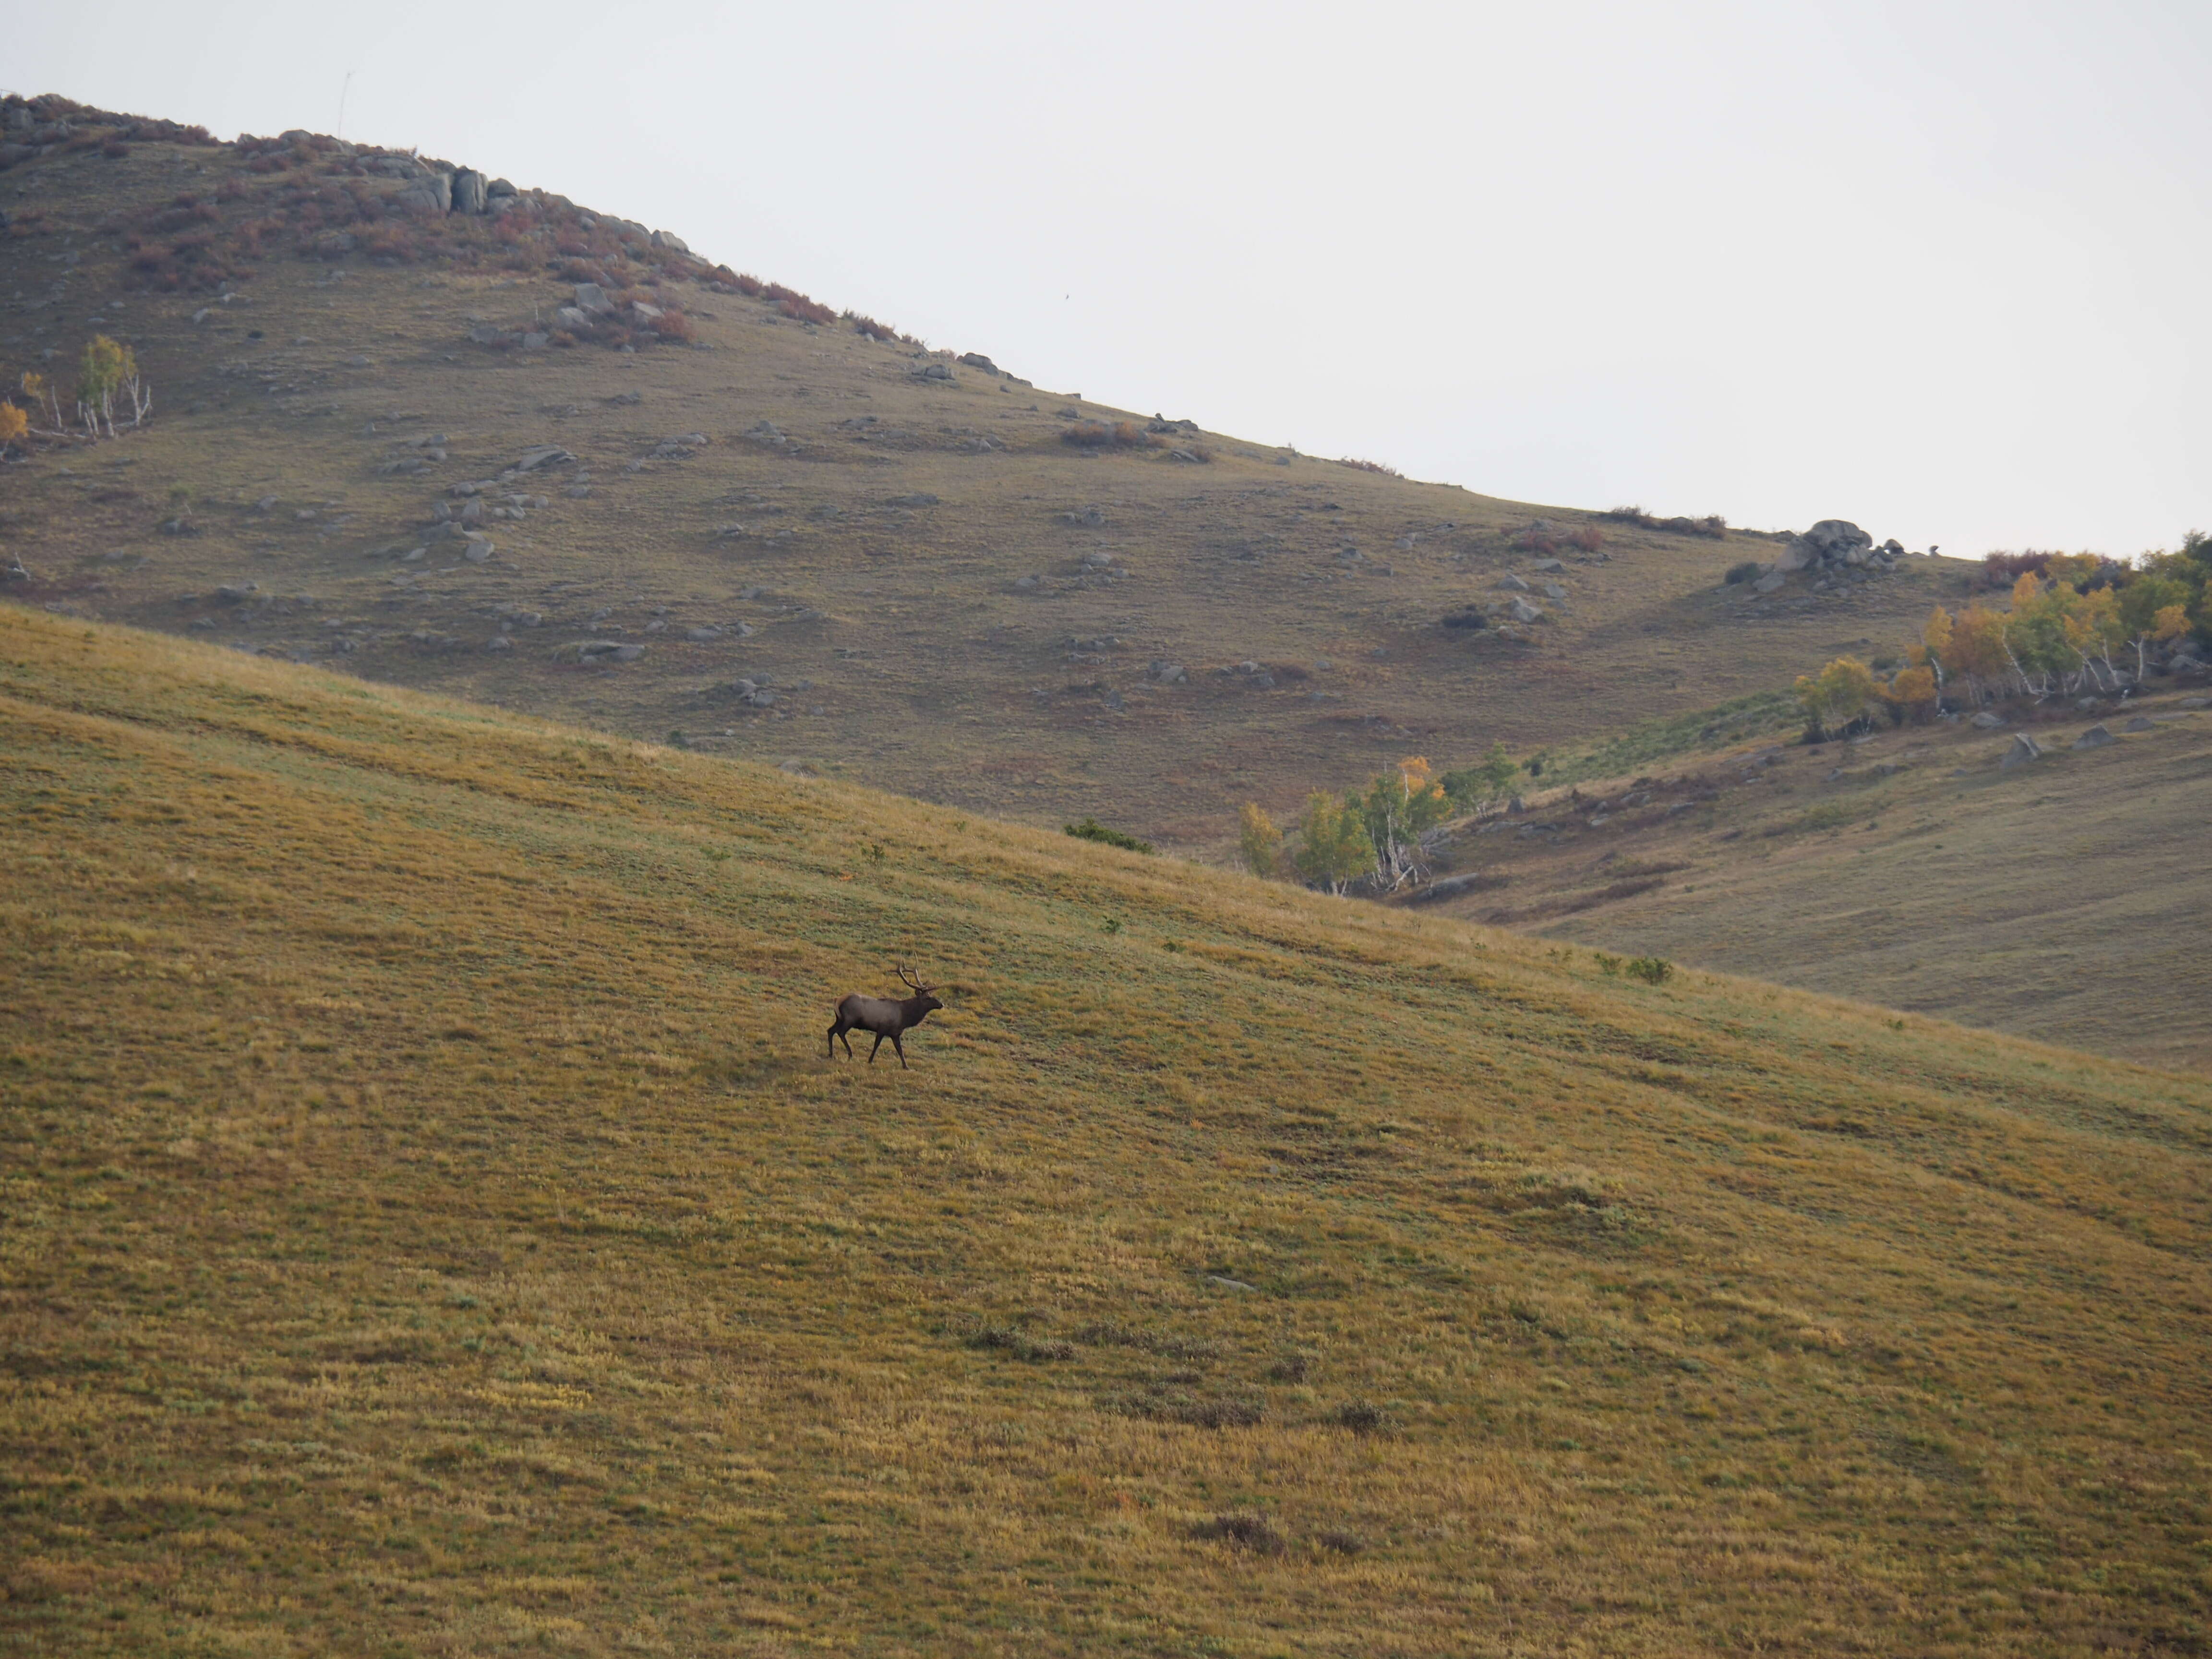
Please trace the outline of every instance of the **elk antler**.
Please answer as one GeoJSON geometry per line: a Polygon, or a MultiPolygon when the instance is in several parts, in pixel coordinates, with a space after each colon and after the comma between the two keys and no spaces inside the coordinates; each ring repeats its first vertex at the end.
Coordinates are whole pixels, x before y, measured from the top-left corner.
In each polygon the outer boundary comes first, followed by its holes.
{"type": "Polygon", "coordinates": [[[912,974],[903,963],[897,964],[897,971],[900,980],[918,993],[926,989],[915,975],[912,974]]]}

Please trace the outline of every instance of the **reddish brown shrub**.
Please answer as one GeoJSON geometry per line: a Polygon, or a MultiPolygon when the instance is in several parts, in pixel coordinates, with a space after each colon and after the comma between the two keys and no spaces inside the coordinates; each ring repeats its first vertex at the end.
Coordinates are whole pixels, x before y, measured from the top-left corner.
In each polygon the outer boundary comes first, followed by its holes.
{"type": "Polygon", "coordinates": [[[1601,532],[1594,527],[1584,526],[1571,532],[1565,538],[1568,545],[1587,553],[1595,553],[1604,547],[1604,538],[1601,532]]]}
{"type": "Polygon", "coordinates": [[[1063,430],[1060,441],[1073,447],[1096,448],[1115,447],[1146,448],[1159,447],[1162,441],[1149,434],[1135,423],[1125,421],[1111,423],[1094,422],[1081,422],[1063,430]]]}
{"type": "Polygon", "coordinates": [[[759,279],[750,275],[740,273],[729,279],[738,292],[750,297],[762,297],[766,289],[759,279]]]}
{"type": "Polygon", "coordinates": [[[1382,464],[1366,459],[1348,457],[1340,459],[1338,464],[1357,470],[1394,478],[1401,478],[1404,475],[1395,469],[1382,464]]]}
{"type": "Polygon", "coordinates": [[[385,222],[368,230],[361,240],[361,250],[365,257],[375,262],[389,264],[410,264],[421,256],[421,245],[409,228],[398,222],[385,222]]]}
{"type": "Polygon", "coordinates": [[[696,339],[696,329],[690,319],[681,310],[669,309],[650,323],[652,331],[664,340],[689,343],[696,339]]]}
{"type": "Polygon", "coordinates": [[[1713,514],[1699,519],[1680,516],[1662,519],[1656,517],[1638,506],[1617,507],[1599,516],[1644,529],[1677,534],[1693,535],[1712,539],[1726,539],[1727,522],[1723,516],[1713,514]]]}
{"type": "Polygon", "coordinates": [[[837,313],[803,295],[787,292],[781,297],[778,308],[781,314],[794,319],[819,325],[835,322],[837,313]]]}
{"type": "Polygon", "coordinates": [[[2064,556],[2051,551],[2027,550],[2021,552],[1991,551],[1985,556],[1980,574],[1981,586],[1990,589],[2010,590],[2021,574],[2032,574],[2040,576],[2047,575],[2050,562],[2064,556]]]}

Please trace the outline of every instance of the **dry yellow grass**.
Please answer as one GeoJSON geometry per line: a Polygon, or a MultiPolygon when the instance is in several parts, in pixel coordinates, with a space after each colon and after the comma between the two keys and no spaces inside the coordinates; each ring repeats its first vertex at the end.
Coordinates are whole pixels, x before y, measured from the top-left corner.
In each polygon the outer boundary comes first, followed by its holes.
{"type": "Polygon", "coordinates": [[[130,632],[0,609],[1,1326],[6,1558],[0,1643],[28,1652],[1535,1654],[2189,1652],[2204,1647],[2209,1086],[2202,1081],[1702,972],[1653,988],[1605,976],[1585,949],[1324,899],[781,772],[598,736],[130,632]],[[834,994],[887,986],[894,953],[933,969],[952,1005],[914,1036],[912,1072],[818,1058],[834,994]]]}

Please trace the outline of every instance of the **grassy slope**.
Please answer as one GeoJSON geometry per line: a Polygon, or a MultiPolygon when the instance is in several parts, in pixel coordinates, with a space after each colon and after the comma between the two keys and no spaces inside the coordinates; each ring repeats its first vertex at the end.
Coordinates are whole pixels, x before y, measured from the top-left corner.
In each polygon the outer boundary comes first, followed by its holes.
{"type": "Polygon", "coordinates": [[[466,343],[471,317],[518,328],[572,297],[552,276],[265,258],[243,301],[192,323],[206,297],[135,295],[106,222],[231,177],[250,193],[222,210],[224,227],[257,214],[295,175],[246,173],[232,153],[142,143],[125,160],[46,158],[4,175],[20,206],[46,208],[45,232],[1,241],[0,368],[13,370],[50,345],[72,355],[98,317],[134,343],[161,400],[150,428],[88,454],[46,453],[10,481],[1,531],[43,580],[34,597],[95,615],[320,659],[349,639],[348,671],[657,739],[679,727],[730,753],[774,760],[799,756],[897,790],[1037,823],[1088,813],[1185,848],[1222,842],[1243,799],[1291,808],[1314,786],[1358,782],[1407,751],[1463,762],[1501,738],[1520,751],[1777,685],[1844,647],[1895,645],[1962,568],[1919,560],[1862,596],[1756,601],[1717,586],[1729,565],[1773,553],[1766,538],[1690,539],[1601,525],[1613,561],[1571,566],[1567,610],[1527,646],[1470,639],[1437,624],[1518,565],[1509,538],[1540,512],[1567,528],[1595,520],[1213,437],[1214,464],[1074,452],[1059,441],[1068,416],[1118,412],[958,367],[955,384],[918,382],[908,348],[792,323],[764,303],[684,287],[708,349],[494,351],[466,343]],[[495,532],[500,555],[481,569],[447,556],[408,591],[391,584],[441,490],[491,473],[538,441],[566,445],[595,480],[588,501],[540,483],[555,505],[495,532]],[[575,665],[574,644],[616,629],[650,647],[641,662],[601,674],[575,665]],[[710,692],[757,672],[811,685],[764,714],[710,692]],[[381,474],[397,441],[442,432],[452,459],[413,478],[381,474]],[[1206,671],[1249,659],[1304,669],[1267,691],[1206,671]],[[501,605],[544,616],[506,655],[485,654],[501,605]],[[276,603],[230,609],[206,602],[219,584],[255,581],[276,603]],[[713,442],[691,460],[647,459],[657,439],[696,431],[713,442]],[[1116,584],[1080,575],[1081,556],[1105,550],[1134,573],[1116,584]],[[689,624],[750,623],[753,637],[690,643],[689,624]],[[1145,678],[1154,658],[1184,662],[1193,684],[1162,688],[1145,678]],[[156,535],[186,491],[202,534],[156,535]],[[797,453],[745,437],[766,418],[796,440],[797,453]],[[1061,519],[1095,506],[1107,515],[1097,528],[1061,519]],[[672,629],[641,632],[663,606],[672,629]]]}
{"type": "Polygon", "coordinates": [[[2202,855],[2203,800],[2212,774],[2212,716],[2170,692],[2136,705],[2154,729],[2130,733],[2118,716],[2103,716],[2118,745],[2077,751],[2070,744],[2094,720],[2071,712],[2033,726],[2045,758],[2008,774],[1997,765],[2013,737],[1955,725],[1886,732],[1865,742],[1814,748],[1753,746],[1581,786],[1579,805],[1553,794],[1528,819],[1459,839],[1449,853],[1455,872],[1498,878],[1444,908],[1632,952],[1648,951],[1821,991],[1875,995],[1894,1006],[2173,1067],[2212,1066],[2196,920],[2212,914],[2212,878],[2202,855]],[[1558,836],[1516,833],[1522,822],[1558,824],[1558,836]],[[1632,808],[1621,803],[1640,781],[1650,799],[1632,808]]]}
{"type": "Polygon", "coordinates": [[[0,1635],[11,1651],[498,1652],[1544,1653],[2194,1651],[2204,1646],[2209,1086],[2121,1063],[1698,972],[1656,988],[1603,977],[1585,950],[1313,896],[828,783],[585,734],[161,639],[0,608],[5,975],[0,1272],[9,1547],[0,1635]],[[887,981],[891,953],[915,955],[950,988],[906,1071],[817,1058],[831,995],[887,981]],[[1273,1554],[1192,1535],[1211,1516],[1252,1510],[1287,1541],[1273,1554]],[[1333,1413],[1377,1406],[1383,1431],[1357,1433],[1333,1413]]]}

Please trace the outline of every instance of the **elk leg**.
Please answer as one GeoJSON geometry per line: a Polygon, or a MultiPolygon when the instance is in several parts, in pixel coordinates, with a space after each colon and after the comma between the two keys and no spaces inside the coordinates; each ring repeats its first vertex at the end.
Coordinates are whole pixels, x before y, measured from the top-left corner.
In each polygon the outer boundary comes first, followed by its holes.
{"type": "Polygon", "coordinates": [[[908,1069],[904,1058],[901,1035],[896,1032],[891,1036],[895,1049],[902,1069],[908,1069]]]}
{"type": "Polygon", "coordinates": [[[875,1041],[871,1051],[868,1063],[872,1065],[884,1039],[883,1034],[878,1032],[875,1036],[875,1041]]]}
{"type": "Polygon", "coordinates": [[[844,1036],[848,1028],[842,1020],[833,1024],[825,1037],[825,1058],[834,1057],[836,1042],[844,1040],[847,1056],[852,1058],[848,1038],[844,1036]]]}

